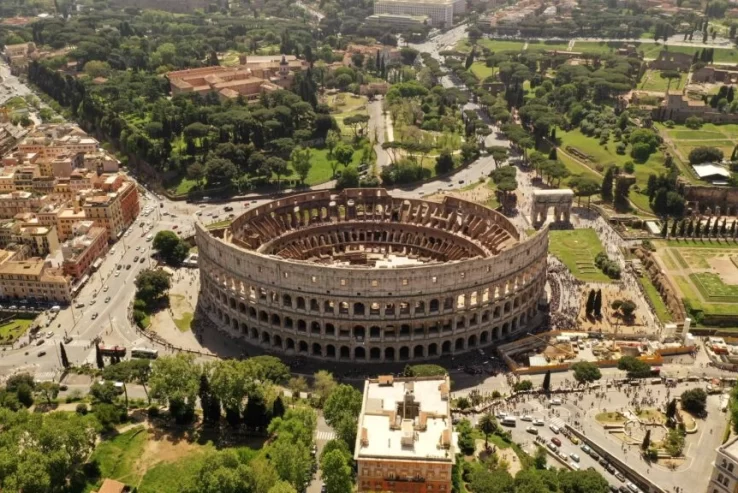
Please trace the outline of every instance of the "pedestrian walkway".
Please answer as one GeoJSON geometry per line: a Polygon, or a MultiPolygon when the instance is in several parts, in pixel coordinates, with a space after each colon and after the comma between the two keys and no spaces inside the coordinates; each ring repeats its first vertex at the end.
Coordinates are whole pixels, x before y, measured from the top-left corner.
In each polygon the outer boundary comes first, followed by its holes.
{"type": "Polygon", "coordinates": [[[335,432],[331,431],[318,431],[316,434],[316,440],[326,442],[332,440],[336,438],[336,436],[335,432]]]}

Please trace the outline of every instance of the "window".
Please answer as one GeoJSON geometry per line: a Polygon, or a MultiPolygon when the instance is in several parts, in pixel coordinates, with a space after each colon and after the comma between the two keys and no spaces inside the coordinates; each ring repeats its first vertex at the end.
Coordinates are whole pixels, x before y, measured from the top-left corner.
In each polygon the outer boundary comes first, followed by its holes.
{"type": "Polygon", "coordinates": [[[311,282],[314,283],[318,282],[317,281],[317,280],[316,276],[312,276],[311,278],[311,282]]]}
{"type": "Polygon", "coordinates": [[[724,477],[722,473],[721,472],[718,476],[717,482],[722,483],[723,481],[723,477],[724,477]]]}
{"type": "Polygon", "coordinates": [[[734,469],[734,465],[735,464],[732,463],[728,464],[728,468],[727,466],[728,471],[732,473],[734,469]]]}
{"type": "Polygon", "coordinates": [[[371,282],[371,286],[373,287],[377,287],[378,285],[378,281],[376,280],[372,280],[371,282]]]}
{"type": "Polygon", "coordinates": [[[346,286],[347,282],[346,279],[341,279],[340,281],[340,285],[342,286],[346,286]]]}
{"type": "Polygon", "coordinates": [[[435,276],[432,277],[432,282],[435,283],[437,283],[437,277],[435,276]]]}
{"type": "Polygon", "coordinates": [[[402,285],[405,286],[409,285],[408,284],[408,279],[403,279],[402,281],[402,285]]]}
{"type": "Polygon", "coordinates": [[[465,273],[463,272],[459,274],[461,275],[460,276],[462,279],[465,278],[465,273]]]}

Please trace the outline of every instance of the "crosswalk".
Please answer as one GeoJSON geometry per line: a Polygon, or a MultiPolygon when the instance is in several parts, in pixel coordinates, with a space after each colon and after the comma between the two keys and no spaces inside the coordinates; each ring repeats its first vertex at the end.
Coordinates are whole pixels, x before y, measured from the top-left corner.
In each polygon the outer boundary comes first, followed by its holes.
{"type": "Polygon", "coordinates": [[[316,435],[316,440],[319,441],[324,441],[326,442],[332,440],[336,438],[336,436],[335,432],[331,431],[318,431],[316,435]]]}
{"type": "Polygon", "coordinates": [[[43,372],[37,372],[34,374],[35,380],[40,381],[49,381],[54,380],[56,376],[56,372],[52,371],[47,371],[43,372]]]}

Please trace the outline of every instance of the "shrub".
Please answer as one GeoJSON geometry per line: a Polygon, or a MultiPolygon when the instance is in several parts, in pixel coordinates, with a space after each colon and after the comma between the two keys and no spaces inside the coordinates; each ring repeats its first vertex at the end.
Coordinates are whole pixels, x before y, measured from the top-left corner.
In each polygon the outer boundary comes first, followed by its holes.
{"type": "Polygon", "coordinates": [[[160,411],[158,407],[151,405],[147,410],[147,414],[150,419],[158,417],[160,415],[160,411]]]}
{"type": "Polygon", "coordinates": [[[77,414],[84,415],[88,414],[88,407],[85,403],[81,403],[77,405],[75,410],[77,414]]]}
{"type": "Polygon", "coordinates": [[[691,150],[689,154],[689,160],[690,164],[698,164],[708,162],[721,162],[724,158],[723,152],[719,148],[700,146],[702,147],[697,147],[691,150]]]}
{"type": "Polygon", "coordinates": [[[616,146],[616,153],[620,155],[624,155],[626,152],[627,145],[625,143],[621,142],[619,142],[616,146]]]}
{"type": "Polygon", "coordinates": [[[635,163],[634,165],[633,161],[628,161],[624,164],[624,168],[623,168],[626,173],[631,174],[635,171],[635,163]]]}
{"type": "MultiPolygon", "coordinates": [[[[699,129],[703,125],[703,121],[701,118],[694,116],[690,116],[692,117],[688,117],[685,121],[685,126],[686,126],[691,129],[699,129]]],[[[673,127],[673,121],[672,123],[671,121],[672,125],[673,127]]]]}

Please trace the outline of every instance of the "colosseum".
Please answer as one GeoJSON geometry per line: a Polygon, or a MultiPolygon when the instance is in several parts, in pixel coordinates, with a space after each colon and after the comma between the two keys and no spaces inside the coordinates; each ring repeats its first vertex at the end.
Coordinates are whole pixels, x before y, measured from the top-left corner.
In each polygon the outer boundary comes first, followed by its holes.
{"type": "Polygon", "coordinates": [[[196,230],[201,280],[200,304],[223,330],[274,353],[348,362],[386,362],[430,360],[446,355],[458,354],[526,334],[538,321],[537,308],[544,291],[548,242],[547,227],[524,239],[504,216],[482,205],[450,197],[438,202],[393,197],[385,189],[352,189],[341,192],[330,191],[312,192],[276,200],[243,213],[225,230],[210,232],[198,221],[196,230]]]}

